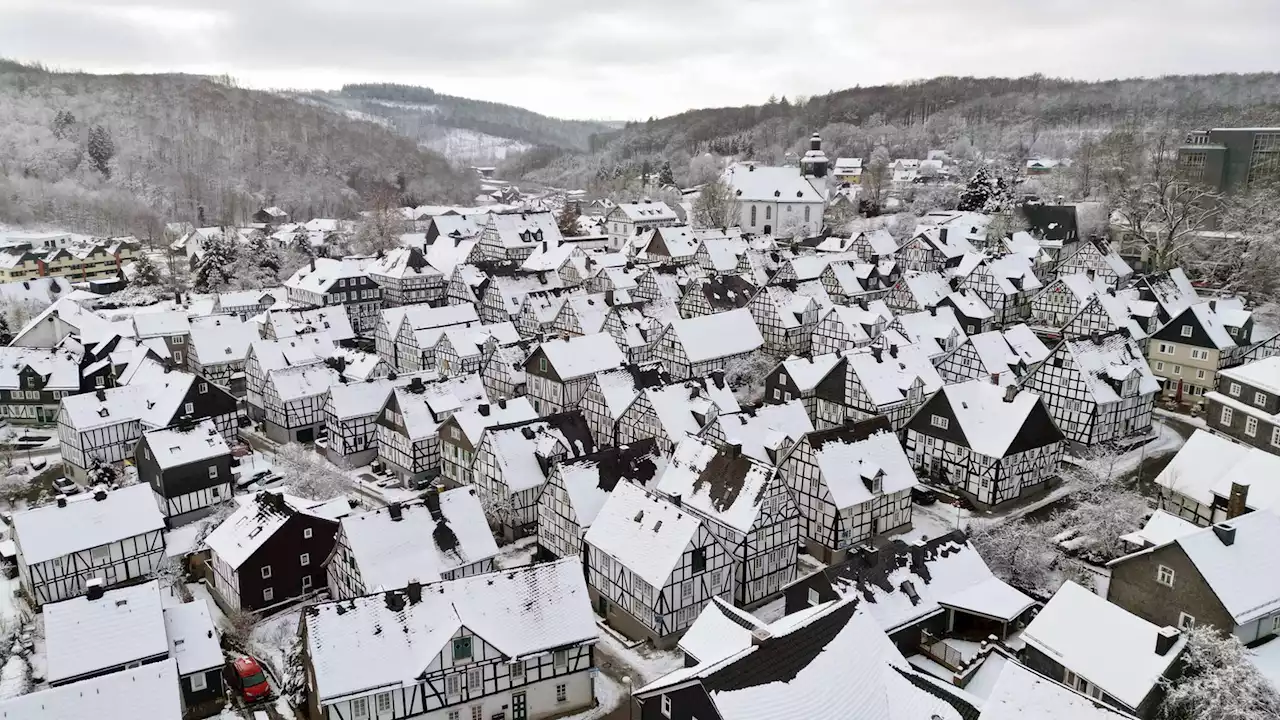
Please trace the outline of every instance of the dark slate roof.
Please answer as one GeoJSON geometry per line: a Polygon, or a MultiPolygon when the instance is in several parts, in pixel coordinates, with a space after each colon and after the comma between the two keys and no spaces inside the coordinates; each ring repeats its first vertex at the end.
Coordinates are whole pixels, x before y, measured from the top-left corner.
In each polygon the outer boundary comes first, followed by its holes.
{"type": "Polygon", "coordinates": [[[594,466],[597,473],[597,487],[606,492],[612,492],[619,481],[626,480],[642,487],[647,486],[657,473],[657,465],[655,460],[658,456],[656,449],[656,441],[652,438],[646,438],[622,446],[611,448],[577,458],[563,463],[563,469],[575,465],[594,466]]]}
{"type": "Polygon", "coordinates": [[[719,276],[702,283],[701,290],[710,306],[717,311],[724,311],[738,309],[746,306],[757,291],[756,287],[739,274],[719,276]]]}
{"type": "Polygon", "coordinates": [[[1078,227],[1076,207],[1072,205],[1057,206],[1034,203],[1024,203],[1021,208],[1023,214],[1030,226],[1032,232],[1049,240],[1058,240],[1070,242],[1078,238],[1078,227]]]}
{"type": "Polygon", "coordinates": [[[887,416],[877,416],[858,422],[847,422],[843,426],[812,432],[805,436],[812,447],[816,450],[821,448],[825,443],[835,441],[849,443],[855,443],[865,439],[878,432],[894,432],[887,416]]]}

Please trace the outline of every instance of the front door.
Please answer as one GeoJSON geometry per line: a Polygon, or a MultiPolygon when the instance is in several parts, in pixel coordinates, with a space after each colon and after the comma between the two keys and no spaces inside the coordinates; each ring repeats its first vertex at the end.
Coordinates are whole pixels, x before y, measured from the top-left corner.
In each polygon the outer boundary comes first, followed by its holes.
{"type": "Polygon", "coordinates": [[[311,444],[314,440],[315,433],[314,428],[305,428],[297,430],[296,441],[301,444],[311,444]]]}
{"type": "Polygon", "coordinates": [[[527,720],[527,715],[526,694],[522,692],[512,694],[512,720],[527,720]]]}

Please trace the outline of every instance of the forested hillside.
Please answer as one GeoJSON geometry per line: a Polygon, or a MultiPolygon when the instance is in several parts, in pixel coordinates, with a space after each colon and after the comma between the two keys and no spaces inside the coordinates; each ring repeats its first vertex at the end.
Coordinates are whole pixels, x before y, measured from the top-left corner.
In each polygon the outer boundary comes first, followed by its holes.
{"type": "Polygon", "coordinates": [[[444,158],[391,130],[273,94],[236,88],[229,83],[188,75],[97,75],[55,72],[0,61],[0,221],[18,224],[49,222],[70,229],[99,234],[148,233],[165,221],[181,220],[209,224],[244,222],[261,205],[277,205],[299,217],[345,217],[368,207],[370,196],[395,192],[403,204],[469,200],[477,191],[472,174],[454,170],[444,158]]]}
{"type": "Polygon", "coordinates": [[[929,149],[947,149],[955,157],[1004,155],[1061,157],[1069,155],[1080,139],[1124,125],[1185,127],[1280,124],[1280,73],[1172,77],[1098,82],[1069,81],[1035,76],[1014,79],[945,77],[903,84],[850,89],[809,98],[781,99],[759,106],[695,110],[670,117],[631,124],[610,138],[596,153],[531,152],[509,164],[509,174],[567,186],[587,186],[638,173],[646,165],[669,161],[680,182],[700,182],[698,163],[690,160],[706,153],[754,157],[766,162],[782,162],[786,153],[799,151],[810,133],[821,131],[829,155],[868,157],[876,146],[884,145],[892,157],[923,157],[929,149]]]}
{"type": "Polygon", "coordinates": [[[448,153],[451,159],[470,162],[500,159],[505,155],[538,146],[584,151],[594,149],[593,138],[612,129],[600,123],[556,119],[514,106],[445,95],[423,87],[394,84],[357,84],[344,86],[340,91],[303,93],[297,96],[300,100],[334,108],[351,116],[385,124],[433,149],[448,153]]]}

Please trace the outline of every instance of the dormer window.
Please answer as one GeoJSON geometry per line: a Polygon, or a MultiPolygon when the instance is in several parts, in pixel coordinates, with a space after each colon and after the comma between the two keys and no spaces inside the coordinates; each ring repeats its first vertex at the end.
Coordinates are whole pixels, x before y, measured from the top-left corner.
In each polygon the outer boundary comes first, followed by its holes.
{"type": "Polygon", "coordinates": [[[1188,325],[1183,325],[1180,329],[1180,333],[1181,337],[1190,338],[1193,334],[1193,330],[1192,326],[1188,325]]]}
{"type": "Polygon", "coordinates": [[[1135,376],[1125,380],[1122,387],[1122,396],[1126,397],[1130,397],[1137,393],[1138,385],[1138,378],[1135,376]]]}

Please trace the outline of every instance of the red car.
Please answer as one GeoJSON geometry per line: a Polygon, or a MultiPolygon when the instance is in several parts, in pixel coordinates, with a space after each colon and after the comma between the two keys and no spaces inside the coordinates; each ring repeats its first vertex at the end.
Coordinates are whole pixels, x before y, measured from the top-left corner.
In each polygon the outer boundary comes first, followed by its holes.
{"type": "Polygon", "coordinates": [[[251,703],[268,698],[271,692],[269,684],[258,662],[252,658],[246,657],[239,657],[232,662],[232,684],[241,694],[244,703],[251,703]]]}

